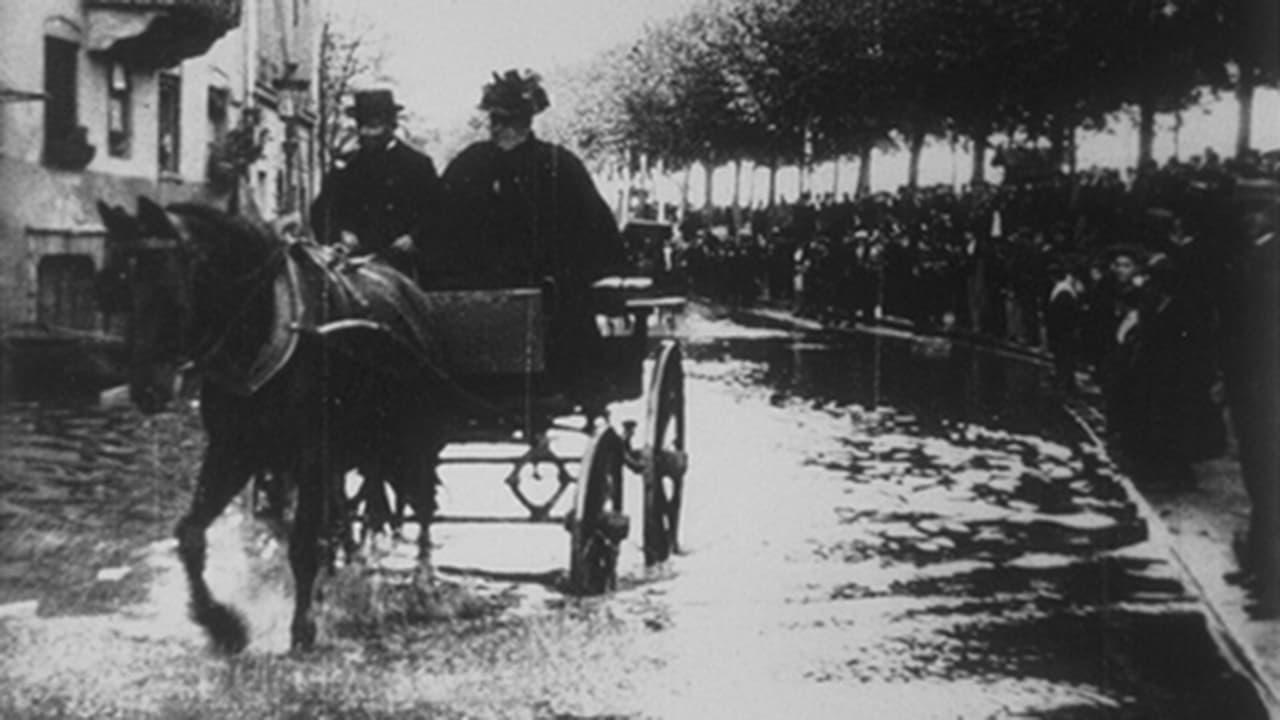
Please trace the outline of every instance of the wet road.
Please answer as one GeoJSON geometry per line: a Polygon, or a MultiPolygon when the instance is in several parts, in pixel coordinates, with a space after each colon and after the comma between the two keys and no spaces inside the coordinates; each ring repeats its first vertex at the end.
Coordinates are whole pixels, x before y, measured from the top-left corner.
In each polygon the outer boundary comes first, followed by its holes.
{"type": "MultiPolygon", "coordinates": [[[[278,545],[237,510],[211,530],[211,585],[247,612],[255,632],[249,652],[231,661],[211,656],[183,613],[185,589],[166,535],[185,498],[198,447],[189,413],[142,420],[130,410],[20,406],[4,412],[0,548],[0,716],[68,717],[860,717],[1247,718],[1261,716],[1248,685],[1217,652],[1196,602],[1185,591],[1104,460],[1093,455],[1050,396],[1036,367],[973,354],[944,343],[790,334],[745,328],[698,314],[686,322],[690,467],[683,525],[685,554],[655,571],[643,568],[634,532],[624,552],[620,590],[609,597],[581,600],[560,595],[553,583],[567,560],[567,534],[555,527],[439,526],[435,532],[441,588],[432,597],[415,597],[394,580],[404,546],[373,549],[383,571],[346,568],[328,583],[321,650],[302,658],[287,656],[288,581],[278,545]]],[[[445,477],[444,512],[494,512],[506,492],[494,471],[455,466],[445,477]]]]}

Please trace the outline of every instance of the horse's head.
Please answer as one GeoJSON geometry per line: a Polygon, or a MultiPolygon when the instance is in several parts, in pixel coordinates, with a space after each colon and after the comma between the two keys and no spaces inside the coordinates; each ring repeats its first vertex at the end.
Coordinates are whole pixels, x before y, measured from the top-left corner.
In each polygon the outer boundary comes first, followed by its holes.
{"type": "Polygon", "coordinates": [[[104,311],[127,311],[129,316],[130,394],[139,409],[149,413],[161,410],[173,399],[177,373],[190,348],[194,332],[194,274],[198,252],[181,220],[145,198],[139,198],[137,215],[130,215],[122,208],[99,203],[98,208],[107,232],[106,262],[99,276],[98,288],[104,311]]]}

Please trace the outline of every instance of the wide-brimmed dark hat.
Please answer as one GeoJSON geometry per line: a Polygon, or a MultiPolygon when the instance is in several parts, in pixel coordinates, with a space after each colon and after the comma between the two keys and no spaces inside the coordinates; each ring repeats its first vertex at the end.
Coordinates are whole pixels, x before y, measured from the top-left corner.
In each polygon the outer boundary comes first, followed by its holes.
{"type": "Polygon", "coordinates": [[[549,97],[542,87],[540,76],[530,71],[521,73],[513,69],[501,74],[493,73],[493,80],[484,86],[479,108],[489,113],[498,115],[531,117],[549,107],[549,97]]]}
{"type": "Polygon", "coordinates": [[[1141,265],[1146,263],[1151,253],[1144,247],[1140,245],[1132,243],[1116,243],[1101,249],[1100,258],[1109,262],[1120,256],[1127,256],[1133,259],[1137,265],[1141,265]]]}
{"type": "Polygon", "coordinates": [[[403,106],[396,103],[392,91],[387,89],[358,91],[354,93],[354,105],[345,110],[346,114],[354,118],[357,122],[381,119],[394,120],[403,106]]]}

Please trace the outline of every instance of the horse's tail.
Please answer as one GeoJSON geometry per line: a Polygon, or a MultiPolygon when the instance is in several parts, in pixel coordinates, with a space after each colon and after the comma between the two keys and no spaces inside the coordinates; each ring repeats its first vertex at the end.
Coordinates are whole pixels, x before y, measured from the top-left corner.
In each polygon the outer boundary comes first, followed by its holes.
{"type": "Polygon", "coordinates": [[[248,626],[241,613],[234,608],[219,602],[214,599],[206,586],[201,582],[202,589],[198,590],[193,586],[190,593],[190,610],[192,619],[206,631],[217,650],[226,654],[237,654],[248,645],[248,626]]]}
{"type": "Polygon", "coordinates": [[[189,590],[189,610],[192,621],[204,628],[217,651],[235,655],[248,645],[248,631],[247,624],[239,611],[215,600],[203,576],[206,553],[206,544],[203,529],[196,527],[185,518],[179,523],[176,534],[179,542],[179,553],[187,575],[189,590]]]}

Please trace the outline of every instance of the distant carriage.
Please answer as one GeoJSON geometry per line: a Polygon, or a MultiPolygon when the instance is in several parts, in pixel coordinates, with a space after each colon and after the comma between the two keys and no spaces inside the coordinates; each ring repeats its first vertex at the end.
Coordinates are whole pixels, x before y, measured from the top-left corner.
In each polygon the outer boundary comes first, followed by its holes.
{"type": "MultiPolygon", "coordinates": [[[[292,635],[295,648],[312,645],[311,592],[318,570],[334,558],[334,540],[350,537],[352,524],[374,521],[366,504],[352,511],[343,480],[350,469],[391,484],[422,524],[420,554],[429,556],[428,525],[436,519],[435,489],[441,448],[457,441],[511,442],[523,451],[491,462],[514,465],[506,480],[527,521],[564,524],[570,535],[567,590],[584,594],[604,593],[615,585],[618,550],[630,527],[623,506],[623,483],[629,472],[643,479],[643,545],[646,564],[662,563],[676,551],[687,460],[682,350],[674,340],[660,344],[646,385],[647,327],[656,302],[635,295],[636,282],[604,283],[593,289],[586,312],[606,330],[579,347],[588,370],[568,379],[548,373],[549,288],[533,287],[426,292],[381,263],[334,262],[313,245],[285,242],[260,226],[199,205],[160,207],[142,200],[137,215],[100,205],[109,234],[110,276],[129,285],[131,395],[142,410],[159,410],[171,397],[174,375],[183,362],[194,361],[204,376],[200,407],[209,441],[191,509],[178,525],[179,550],[190,584],[192,615],[223,651],[238,652],[248,641],[239,614],[214,599],[204,580],[205,530],[255,475],[291,479],[297,496],[288,550],[297,589],[292,635]],[[575,412],[587,419],[572,429],[589,435],[582,458],[557,457],[546,440],[548,430],[565,427],[560,419],[575,412]],[[552,463],[560,486],[550,499],[535,503],[521,489],[518,470],[527,463],[552,463]],[[634,427],[614,428],[607,411],[611,403],[643,397],[647,416],[638,443],[634,427]],[[557,501],[571,488],[576,492],[572,512],[555,515],[557,501]]],[[[452,521],[487,521],[495,518],[440,517],[452,521]]]]}

